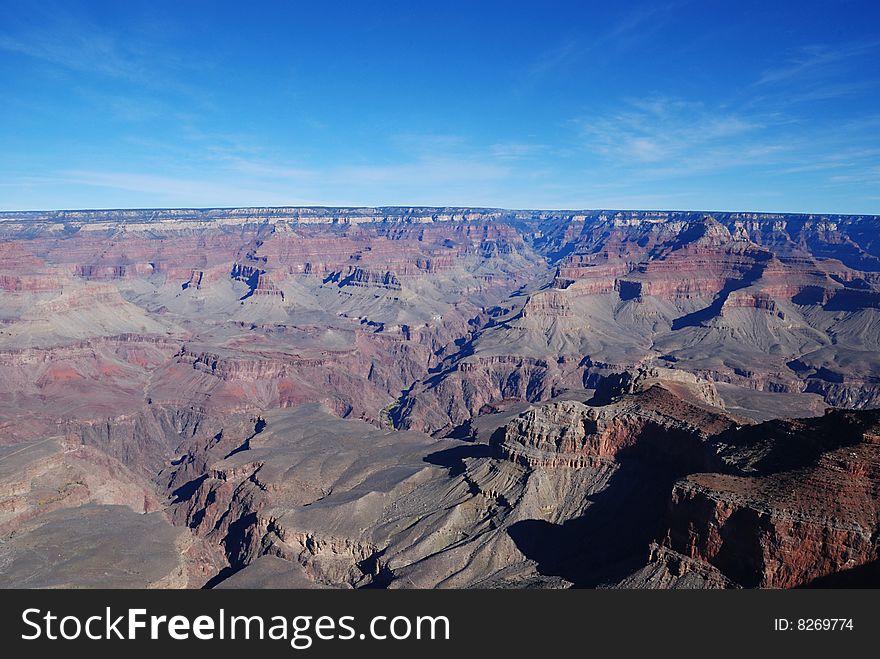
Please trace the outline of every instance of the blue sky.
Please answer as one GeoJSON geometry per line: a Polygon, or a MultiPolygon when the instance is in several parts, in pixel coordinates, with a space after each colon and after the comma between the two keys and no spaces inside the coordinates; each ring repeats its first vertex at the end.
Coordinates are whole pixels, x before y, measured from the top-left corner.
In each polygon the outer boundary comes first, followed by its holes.
{"type": "Polygon", "coordinates": [[[15,209],[273,205],[462,205],[519,208],[645,208],[880,213],[880,3],[833,1],[525,2],[256,2],[49,2],[0,0],[0,149],[0,209],[15,209]]]}

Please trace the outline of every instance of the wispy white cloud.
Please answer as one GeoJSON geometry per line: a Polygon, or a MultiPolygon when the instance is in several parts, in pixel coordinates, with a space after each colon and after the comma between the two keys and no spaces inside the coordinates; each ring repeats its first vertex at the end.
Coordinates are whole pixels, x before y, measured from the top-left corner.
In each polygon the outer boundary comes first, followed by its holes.
{"type": "Polygon", "coordinates": [[[870,92],[880,87],[880,79],[875,79],[847,83],[831,82],[826,83],[822,82],[809,86],[800,92],[793,92],[787,95],[787,101],[791,103],[819,101],[837,99],[854,96],[870,92]]]}
{"type": "Polygon", "coordinates": [[[56,18],[53,25],[49,27],[32,28],[16,35],[0,32],[0,50],[22,55],[65,68],[88,73],[98,73],[116,77],[137,75],[140,68],[135,62],[122,54],[119,45],[114,39],[80,20],[75,24],[69,19],[56,18]]]}
{"type": "Polygon", "coordinates": [[[182,80],[181,72],[193,73],[208,65],[206,59],[183,58],[167,47],[160,32],[153,25],[141,30],[123,32],[103,25],[83,12],[72,12],[63,4],[35,5],[29,22],[10,22],[0,28],[0,51],[25,57],[55,71],[68,72],[77,76],[97,76],[168,92],[184,94],[190,98],[201,98],[203,91],[182,80]]]}
{"type": "Polygon", "coordinates": [[[674,15],[674,13],[683,7],[688,2],[680,0],[673,2],[651,2],[636,7],[623,15],[619,21],[611,26],[607,31],[600,33],[594,43],[598,46],[608,46],[629,47],[641,40],[647,35],[662,29],[674,15]]]}
{"type": "Polygon", "coordinates": [[[236,205],[245,200],[255,203],[270,204],[303,203],[302,199],[297,198],[292,190],[286,191],[274,189],[270,186],[251,185],[250,181],[244,182],[215,177],[201,178],[190,176],[167,176],[134,172],[95,170],[71,170],[61,172],[56,179],[61,185],[72,185],[121,190],[137,194],[132,198],[155,200],[149,206],[163,203],[204,206],[219,205],[236,205]]]}
{"type": "Polygon", "coordinates": [[[403,153],[412,154],[431,154],[457,152],[467,145],[467,140],[463,135],[439,133],[399,133],[389,136],[389,144],[403,153]]]}
{"type": "Polygon", "coordinates": [[[770,208],[796,188],[804,206],[777,206],[777,210],[828,210],[837,205],[862,212],[871,203],[865,192],[880,184],[880,150],[874,137],[880,125],[880,115],[868,113],[835,123],[833,127],[798,114],[782,102],[758,104],[710,103],[660,95],[621,103],[613,110],[595,113],[573,121],[585,155],[578,169],[584,190],[591,190],[594,199],[610,201],[632,199],[632,206],[660,207],[667,201],[675,207],[711,207],[700,199],[718,199],[714,209],[770,208]],[[680,193],[682,203],[672,204],[680,193]]]}
{"type": "Polygon", "coordinates": [[[301,166],[281,161],[255,159],[241,155],[212,160],[207,170],[180,170],[168,175],[158,175],[136,171],[113,171],[101,169],[78,169],[59,172],[54,183],[101,189],[123,190],[134,193],[133,198],[155,200],[147,205],[168,204],[194,205],[293,204],[383,204],[410,201],[443,204],[443,196],[475,202],[490,197],[497,201],[502,199],[500,184],[519,174],[497,158],[485,158],[470,153],[456,155],[423,155],[401,162],[386,164],[338,164],[330,166],[301,166]]]}
{"type": "Polygon", "coordinates": [[[831,183],[869,183],[876,184],[880,183],[880,165],[863,168],[856,172],[845,174],[838,174],[830,176],[828,180],[831,183]]]}
{"type": "Polygon", "coordinates": [[[824,76],[831,72],[835,66],[854,58],[872,55],[880,46],[880,41],[870,41],[843,45],[814,44],[803,47],[783,64],[766,69],[757,80],[757,84],[779,83],[811,77],[824,76]]]}
{"type": "MultiPolygon", "coordinates": [[[[698,158],[704,167],[729,165],[729,159],[717,161],[718,149],[735,141],[740,148],[742,137],[759,133],[763,126],[757,118],[744,116],[676,98],[653,97],[631,101],[626,109],[602,115],[584,118],[577,121],[586,149],[606,159],[614,160],[622,164],[649,165],[679,163],[693,165],[698,158]],[[704,157],[709,153],[715,154],[710,161],[704,157]]],[[[739,148],[742,156],[761,157],[774,150],[773,146],[750,143],[747,149],[739,148]]]]}
{"type": "Polygon", "coordinates": [[[567,67],[580,59],[583,55],[586,47],[583,41],[579,39],[567,38],[562,43],[540,53],[533,59],[526,72],[526,81],[531,82],[544,78],[550,73],[567,67]]]}
{"type": "Polygon", "coordinates": [[[536,156],[546,152],[547,148],[545,145],[532,143],[518,142],[504,142],[490,145],[487,149],[488,154],[493,158],[504,161],[509,160],[520,160],[536,156]]]}
{"type": "Polygon", "coordinates": [[[530,89],[545,79],[565,72],[595,55],[610,51],[619,53],[635,46],[647,37],[663,28],[674,15],[686,2],[682,0],[674,2],[640,4],[622,14],[617,20],[606,27],[601,27],[587,35],[563,36],[558,44],[536,54],[526,69],[519,83],[521,91],[530,89]]]}

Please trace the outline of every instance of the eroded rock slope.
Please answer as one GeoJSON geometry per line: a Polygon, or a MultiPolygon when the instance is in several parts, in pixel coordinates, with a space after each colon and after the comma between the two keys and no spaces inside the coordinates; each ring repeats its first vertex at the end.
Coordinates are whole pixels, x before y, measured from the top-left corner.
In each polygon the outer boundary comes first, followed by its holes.
{"type": "Polygon", "coordinates": [[[880,253],[874,217],[737,213],[550,211],[444,208],[252,208],[195,210],[0,212],[0,586],[77,586],[105,585],[162,587],[303,585],[330,587],[778,587],[874,583],[878,529],[877,412],[880,388],[880,253]]]}

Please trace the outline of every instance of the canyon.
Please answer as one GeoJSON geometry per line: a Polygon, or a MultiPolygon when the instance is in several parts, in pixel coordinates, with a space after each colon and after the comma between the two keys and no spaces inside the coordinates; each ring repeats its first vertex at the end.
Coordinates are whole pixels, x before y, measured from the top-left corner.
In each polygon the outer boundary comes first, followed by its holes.
{"type": "Polygon", "coordinates": [[[0,211],[0,587],[646,588],[780,588],[880,586],[880,217],[684,211],[520,211],[474,208],[312,208],[0,211]]]}

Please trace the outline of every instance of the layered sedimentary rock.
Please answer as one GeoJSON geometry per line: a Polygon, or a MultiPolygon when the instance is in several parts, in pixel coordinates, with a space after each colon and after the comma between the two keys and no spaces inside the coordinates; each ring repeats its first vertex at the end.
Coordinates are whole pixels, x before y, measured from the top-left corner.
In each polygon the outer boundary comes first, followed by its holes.
{"type": "Polygon", "coordinates": [[[500,455],[529,466],[576,467],[593,465],[604,460],[614,459],[621,453],[639,451],[652,456],[655,460],[673,462],[677,468],[694,470],[701,466],[701,452],[698,444],[708,437],[731,426],[732,422],[727,416],[686,402],[662,387],[655,385],[616,403],[595,407],[571,400],[552,403],[526,411],[508,425],[498,448],[500,455]]]}
{"type": "MultiPolygon", "coordinates": [[[[876,217],[670,211],[511,211],[467,208],[254,208],[0,213],[0,522],[19,575],[32,568],[17,552],[44,551],[69,522],[85,548],[111,519],[128,531],[132,555],[152,550],[161,560],[133,585],[268,584],[275,575],[299,586],[632,586],[632,587],[802,586],[858,571],[876,561],[875,434],[867,411],[880,405],[880,245],[876,217]],[[852,429],[843,444],[816,439],[852,429]],[[863,411],[822,415],[827,405],[863,411]]],[[[75,562],[28,585],[75,585],[75,562]]]]}
{"type": "Polygon", "coordinates": [[[671,495],[667,544],[685,555],[714,565],[742,586],[784,588],[800,586],[877,561],[879,549],[877,536],[880,493],[880,416],[875,412],[830,412],[823,417],[797,422],[771,422],[755,428],[720,435],[716,438],[722,473],[697,473],[677,482],[671,495]]]}
{"type": "MultiPolygon", "coordinates": [[[[337,420],[317,405],[269,414],[258,431],[237,447],[207,466],[206,473],[187,481],[192,471],[171,477],[176,496],[172,510],[176,520],[222,546],[233,569],[242,569],[269,556],[285,560],[293,567],[277,572],[289,575],[289,585],[301,583],[304,576],[310,584],[349,587],[369,584],[386,585],[403,577],[414,565],[423,564],[408,581],[413,584],[437,585],[462,570],[457,560],[446,566],[437,556],[447,550],[468,556],[485,551],[478,537],[495,538],[494,525],[510,508],[511,502],[500,498],[501,488],[513,499],[522,488],[521,471],[512,465],[500,472],[481,461],[482,487],[469,477],[449,474],[450,461],[466,445],[448,440],[435,440],[420,434],[377,430],[361,422],[337,420]],[[470,537],[477,547],[464,547],[470,537]]],[[[522,557],[502,534],[507,551],[492,558],[501,566],[512,556],[522,557]]]]}
{"type": "Polygon", "coordinates": [[[663,546],[653,543],[650,547],[647,564],[642,568],[618,582],[615,586],[619,588],[634,589],[721,589],[737,588],[736,584],[726,577],[723,573],[713,566],[704,562],[692,559],[663,546]]]}

